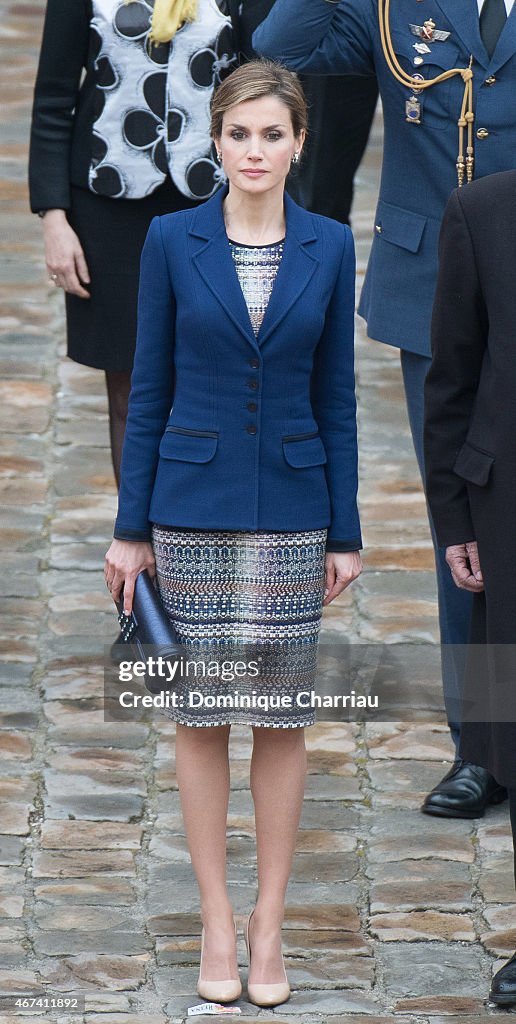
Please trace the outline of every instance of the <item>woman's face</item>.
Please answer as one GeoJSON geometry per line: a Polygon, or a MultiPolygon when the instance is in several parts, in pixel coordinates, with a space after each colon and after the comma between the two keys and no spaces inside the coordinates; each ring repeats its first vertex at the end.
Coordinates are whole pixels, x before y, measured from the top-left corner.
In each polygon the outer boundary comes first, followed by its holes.
{"type": "Polygon", "coordinates": [[[290,110],[281,100],[273,95],[236,104],[224,114],[221,137],[215,140],[218,149],[222,156],[222,164],[230,185],[250,194],[263,193],[283,185],[291,166],[292,156],[301,150],[304,139],[304,131],[297,139],[294,135],[290,110]]]}

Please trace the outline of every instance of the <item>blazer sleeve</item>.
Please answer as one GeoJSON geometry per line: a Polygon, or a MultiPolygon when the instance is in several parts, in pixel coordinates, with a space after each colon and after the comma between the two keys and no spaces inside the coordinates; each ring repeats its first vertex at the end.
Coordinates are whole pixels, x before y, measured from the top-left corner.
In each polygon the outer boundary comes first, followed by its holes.
{"type": "Polygon", "coordinates": [[[34,92],[29,159],[29,182],[31,212],[53,208],[69,209],[70,205],[70,154],[75,106],[77,102],[82,69],[86,66],[89,40],[89,19],[85,0],[48,0],[46,11],[39,62],[34,92]]]}
{"type": "Polygon", "coordinates": [[[159,446],[173,401],[174,389],[174,339],[176,304],[173,292],[162,238],[160,218],[156,216],[151,223],[142,252],[139,291],[137,340],[121,466],[121,478],[117,516],[114,532],[115,538],[125,540],[150,540],[151,526],[148,516],[159,456],[159,446]]]}
{"type": "Polygon", "coordinates": [[[472,240],[458,191],[454,191],[446,209],[441,230],[439,246],[439,272],[432,319],[432,362],[425,383],[425,414],[424,447],[427,496],[433,517],[439,545],[443,547],[465,543],[475,539],[466,484],[454,471],[454,464],[467,435],[480,378],[488,331],[487,318],[472,240]]]}
{"type": "Polygon", "coordinates": [[[362,547],[362,542],[357,504],[358,467],[354,357],[355,261],[353,236],[348,226],[341,225],[340,229],[344,235],[344,244],[338,276],[326,314],[324,330],[315,352],[311,383],[311,398],[312,408],[327,455],[326,474],[331,506],[331,522],[328,530],[326,551],[355,551],[362,547]]]}
{"type": "Polygon", "coordinates": [[[319,75],[374,75],[373,39],[378,31],[372,0],[342,0],[341,4],[332,0],[276,0],[270,14],[254,32],[252,39],[255,50],[263,55],[279,61],[295,71],[319,75]]]}

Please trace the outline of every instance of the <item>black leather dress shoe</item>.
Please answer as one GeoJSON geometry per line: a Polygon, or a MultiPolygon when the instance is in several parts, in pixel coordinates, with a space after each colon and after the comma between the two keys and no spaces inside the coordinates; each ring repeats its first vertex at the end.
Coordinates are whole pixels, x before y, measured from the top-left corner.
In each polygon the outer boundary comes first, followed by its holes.
{"type": "Polygon", "coordinates": [[[493,978],[489,998],[491,1001],[499,1005],[508,1005],[516,1003],[516,955],[515,953],[505,966],[499,970],[493,978]]]}
{"type": "Polygon", "coordinates": [[[486,769],[460,759],[455,761],[450,770],[425,799],[421,809],[424,813],[445,817],[474,818],[483,816],[488,805],[502,803],[507,797],[507,790],[496,782],[486,769]]]}

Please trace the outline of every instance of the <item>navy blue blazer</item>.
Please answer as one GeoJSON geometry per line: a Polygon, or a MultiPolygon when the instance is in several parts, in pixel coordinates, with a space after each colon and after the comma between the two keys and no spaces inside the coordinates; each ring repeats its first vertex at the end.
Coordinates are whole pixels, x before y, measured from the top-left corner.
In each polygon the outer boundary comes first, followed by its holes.
{"type": "Polygon", "coordinates": [[[283,255],[259,335],[255,336],[233,262],[223,219],[224,188],[202,206],[153,219],[142,253],[137,342],[122,463],[118,513],[114,535],[120,539],[149,539],[151,522],[172,526],[211,529],[295,531],[328,528],[327,551],[355,550],[362,546],[357,505],[357,450],[353,344],[354,332],[355,264],[353,239],[349,227],[304,210],[285,194],[286,234],[283,255]]]}
{"type": "MultiPolygon", "coordinates": [[[[438,243],[440,223],[448,198],[457,184],[458,121],[464,92],[463,79],[458,75],[417,95],[421,110],[420,124],[407,121],[406,106],[414,92],[394,79],[383,55],[378,20],[378,0],[342,0],[338,3],[321,0],[276,0],[270,14],[253,35],[254,49],[300,72],[317,75],[334,74],[376,75],[381,96],[385,130],[381,184],[371,253],[359,307],[371,338],[421,354],[430,355],[430,324],[438,267],[438,243]]],[[[397,0],[391,4],[391,34],[396,57],[405,71],[431,79],[454,67],[467,68],[472,59],[475,123],[475,178],[516,167],[516,4],[513,8],[490,59],[480,36],[477,0],[397,0]],[[430,18],[448,36],[429,43],[421,55],[421,40],[414,36],[411,25],[421,25],[430,18]]]]}

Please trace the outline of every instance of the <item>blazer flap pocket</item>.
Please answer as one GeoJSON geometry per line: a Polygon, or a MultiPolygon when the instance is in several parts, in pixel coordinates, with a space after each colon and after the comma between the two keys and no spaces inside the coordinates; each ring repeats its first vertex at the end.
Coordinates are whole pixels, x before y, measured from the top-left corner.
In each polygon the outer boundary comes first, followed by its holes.
{"type": "Polygon", "coordinates": [[[414,253],[418,251],[427,221],[427,217],[381,201],[378,204],[375,223],[375,232],[381,239],[414,253]]]}
{"type": "Polygon", "coordinates": [[[324,464],[327,460],[326,453],[321,439],[318,435],[310,438],[292,438],[287,440],[283,440],[283,451],[286,460],[289,465],[295,468],[300,468],[324,464]]]}
{"type": "Polygon", "coordinates": [[[215,454],[218,442],[218,435],[213,432],[181,431],[168,427],[160,442],[159,453],[162,458],[201,463],[209,462],[215,454]]]}
{"type": "Polygon", "coordinates": [[[456,459],[453,469],[456,475],[467,481],[480,486],[485,486],[488,481],[491,470],[495,460],[494,456],[474,446],[470,442],[466,441],[460,450],[456,459]]]}

